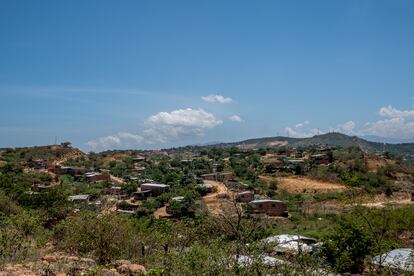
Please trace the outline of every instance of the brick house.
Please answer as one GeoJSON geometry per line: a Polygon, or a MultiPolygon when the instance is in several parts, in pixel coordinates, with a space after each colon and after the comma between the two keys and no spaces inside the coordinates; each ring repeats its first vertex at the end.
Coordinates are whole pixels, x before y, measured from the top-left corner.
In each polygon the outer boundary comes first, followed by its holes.
{"type": "Polygon", "coordinates": [[[270,216],[276,216],[287,217],[288,215],[287,205],[285,202],[277,200],[267,199],[264,199],[260,200],[255,200],[248,203],[253,213],[261,213],[266,214],[270,216]]]}

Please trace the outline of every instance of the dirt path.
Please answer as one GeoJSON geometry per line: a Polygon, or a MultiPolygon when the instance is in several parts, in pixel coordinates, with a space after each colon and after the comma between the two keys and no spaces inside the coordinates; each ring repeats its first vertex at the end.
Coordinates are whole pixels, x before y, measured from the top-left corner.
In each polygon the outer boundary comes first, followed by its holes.
{"type": "Polygon", "coordinates": [[[414,204],[414,203],[411,199],[411,195],[408,193],[398,193],[388,198],[383,194],[375,196],[376,197],[366,199],[366,198],[361,199],[361,201],[354,204],[355,205],[359,205],[371,208],[382,208],[387,206],[388,205],[398,206],[399,205],[405,205],[414,204]]]}
{"type": "Polygon", "coordinates": [[[111,175],[110,176],[111,181],[112,181],[118,184],[125,184],[125,182],[122,178],[111,175]]]}
{"type": "Polygon", "coordinates": [[[216,188],[216,192],[210,193],[203,197],[203,200],[206,206],[207,210],[211,215],[218,216],[223,214],[227,211],[230,210],[233,206],[230,201],[232,194],[224,184],[225,183],[214,181],[204,181],[204,183],[211,186],[216,188]]]}
{"type": "Polygon", "coordinates": [[[298,177],[294,176],[284,177],[276,177],[278,178],[267,176],[260,176],[259,178],[267,182],[270,182],[274,180],[278,181],[278,190],[285,190],[290,193],[315,193],[334,192],[338,192],[343,191],[347,188],[345,186],[338,183],[327,182],[313,179],[309,177],[298,177]]]}
{"type": "Polygon", "coordinates": [[[65,162],[70,159],[74,159],[78,158],[85,155],[84,154],[84,153],[79,150],[75,149],[73,149],[73,150],[66,154],[62,157],[61,158],[54,161],[53,164],[56,165],[60,166],[65,162]]]}
{"type": "Polygon", "coordinates": [[[158,209],[154,212],[154,217],[158,219],[159,218],[166,217],[170,217],[171,215],[167,213],[166,208],[166,206],[165,206],[163,207],[162,207],[158,209]]]}

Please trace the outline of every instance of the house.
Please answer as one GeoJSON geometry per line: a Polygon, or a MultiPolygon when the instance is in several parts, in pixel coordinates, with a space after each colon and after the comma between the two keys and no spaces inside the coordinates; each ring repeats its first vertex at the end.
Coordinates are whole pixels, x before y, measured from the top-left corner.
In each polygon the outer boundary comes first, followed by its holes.
{"type": "MultiPolygon", "coordinates": [[[[410,248],[399,248],[375,257],[372,260],[372,264],[378,267],[383,268],[389,269],[396,272],[414,272],[414,249],[410,248]]],[[[399,275],[401,274],[396,274],[399,275]]]]}
{"type": "Polygon", "coordinates": [[[136,173],[141,174],[145,172],[145,167],[139,166],[134,166],[134,168],[127,170],[131,173],[136,173]]]}
{"type": "Polygon", "coordinates": [[[133,193],[134,200],[143,200],[147,199],[147,198],[152,196],[152,192],[151,190],[148,190],[144,191],[138,191],[133,193]]]}
{"type": "Polygon", "coordinates": [[[266,214],[270,216],[276,216],[287,217],[288,215],[287,205],[285,202],[277,200],[267,199],[263,199],[259,200],[255,200],[248,203],[253,213],[261,213],[266,214]]]}
{"type": "Polygon", "coordinates": [[[133,159],[132,157],[132,161],[136,163],[137,162],[145,161],[146,159],[145,157],[141,155],[139,155],[135,156],[133,159]]]}
{"type": "Polygon", "coordinates": [[[326,154],[315,154],[310,156],[310,160],[311,160],[313,164],[318,165],[326,165],[330,163],[330,159],[328,155],[326,154]]]}
{"type": "Polygon", "coordinates": [[[239,202],[248,203],[254,200],[254,192],[252,191],[242,191],[244,192],[237,193],[236,196],[236,202],[239,202]]]}
{"type": "Polygon", "coordinates": [[[217,173],[205,174],[201,175],[201,178],[204,180],[213,181],[217,181],[221,182],[226,183],[235,179],[235,177],[234,173],[228,172],[230,173],[217,173]]]}
{"type": "Polygon", "coordinates": [[[32,161],[34,169],[47,169],[49,164],[50,163],[46,160],[42,159],[37,159],[32,161]]]}
{"type": "Polygon", "coordinates": [[[104,181],[109,181],[110,179],[110,175],[108,174],[104,174],[97,172],[88,172],[84,174],[84,175],[87,180],[91,182],[104,181]]]}
{"type": "Polygon", "coordinates": [[[153,197],[154,196],[158,196],[165,192],[169,189],[169,185],[157,183],[143,183],[145,184],[141,184],[141,191],[150,191],[153,197]]]}
{"type": "Polygon", "coordinates": [[[68,199],[73,203],[78,204],[87,204],[89,202],[90,196],[85,194],[81,194],[79,195],[75,195],[71,196],[70,195],[68,199]]]}
{"type": "Polygon", "coordinates": [[[136,211],[134,210],[129,210],[117,209],[117,212],[121,214],[134,215],[136,214],[136,211]]]}
{"type": "Polygon", "coordinates": [[[217,181],[217,174],[215,173],[212,173],[208,174],[204,174],[200,176],[203,180],[208,181],[217,181]]]}
{"type": "Polygon", "coordinates": [[[120,186],[116,186],[114,185],[105,189],[105,193],[111,195],[120,195],[122,192],[122,187],[120,186]]]}
{"type": "Polygon", "coordinates": [[[312,238],[307,237],[298,235],[294,235],[282,234],[284,235],[278,235],[269,237],[260,241],[265,244],[276,245],[273,249],[275,253],[285,253],[298,254],[302,252],[310,254],[313,250],[315,245],[318,245],[317,240],[312,238]]]}
{"type": "Polygon", "coordinates": [[[68,174],[75,177],[81,176],[84,173],[85,169],[83,168],[78,167],[60,166],[55,166],[51,168],[50,167],[49,171],[58,175],[68,174]]]}

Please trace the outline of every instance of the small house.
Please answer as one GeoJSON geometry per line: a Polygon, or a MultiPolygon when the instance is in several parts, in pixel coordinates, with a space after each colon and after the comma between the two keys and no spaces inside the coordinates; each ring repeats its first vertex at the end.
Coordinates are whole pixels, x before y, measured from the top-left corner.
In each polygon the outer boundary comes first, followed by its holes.
{"type": "Polygon", "coordinates": [[[34,169],[47,169],[49,164],[47,160],[41,159],[37,159],[32,161],[34,169]]]}
{"type": "Polygon", "coordinates": [[[204,180],[213,181],[217,181],[221,182],[226,183],[235,179],[235,177],[234,173],[230,173],[217,173],[205,174],[201,175],[201,178],[204,180]]]}
{"type": "Polygon", "coordinates": [[[259,213],[266,214],[270,216],[276,216],[287,217],[288,215],[287,205],[285,202],[277,200],[267,199],[263,199],[259,200],[255,200],[248,203],[253,213],[259,213]]]}
{"type": "Polygon", "coordinates": [[[410,275],[414,272],[414,249],[410,248],[399,248],[375,257],[372,259],[372,263],[376,266],[381,268],[385,268],[395,272],[401,272],[403,273],[394,275],[405,275],[404,271],[405,272],[410,275]]]}
{"type": "Polygon", "coordinates": [[[133,166],[135,167],[129,170],[127,170],[131,173],[136,173],[141,174],[145,172],[145,167],[139,166],[133,166]]]}
{"type": "Polygon", "coordinates": [[[80,194],[82,195],[77,195],[69,196],[69,201],[73,202],[71,203],[80,204],[87,204],[89,202],[90,198],[90,196],[85,194],[80,194]]]}
{"type": "Polygon", "coordinates": [[[244,192],[237,193],[236,196],[236,201],[239,202],[248,203],[254,200],[254,192],[250,191],[242,191],[244,192]]]}
{"type": "Polygon", "coordinates": [[[330,163],[330,159],[328,155],[326,154],[315,154],[310,156],[310,160],[311,160],[313,164],[318,165],[326,165],[330,163]]]}
{"type": "Polygon", "coordinates": [[[148,190],[144,191],[138,191],[133,193],[134,200],[143,200],[147,199],[147,198],[152,196],[152,192],[151,190],[148,190]]]}
{"type": "Polygon", "coordinates": [[[217,181],[217,174],[215,173],[211,173],[209,174],[205,174],[201,175],[201,178],[206,181],[217,181]]]}
{"type": "Polygon", "coordinates": [[[113,195],[120,195],[122,192],[122,187],[120,186],[116,186],[114,185],[105,189],[106,194],[113,195]]]}
{"type": "Polygon", "coordinates": [[[84,175],[87,180],[91,182],[104,181],[109,181],[110,179],[110,175],[108,174],[104,174],[97,172],[87,172],[89,173],[85,173],[85,175],[84,175]]]}
{"type": "Polygon", "coordinates": [[[132,159],[134,163],[141,162],[141,161],[145,161],[146,159],[145,157],[141,155],[138,155],[133,158],[132,159]]]}
{"type": "Polygon", "coordinates": [[[145,184],[141,184],[141,191],[150,191],[153,197],[154,196],[158,196],[162,194],[168,190],[169,189],[169,185],[157,183],[143,183],[145,184]]]}
{"type": "Polygon", "coordinates": [[[58,175],[61,175],[68,174],[75,177],[81,176],[84,173],[85,169],[78,167],[60,166],[55,166],[51,168],[50,167],[49,171],[54,173],[58,175]]]}

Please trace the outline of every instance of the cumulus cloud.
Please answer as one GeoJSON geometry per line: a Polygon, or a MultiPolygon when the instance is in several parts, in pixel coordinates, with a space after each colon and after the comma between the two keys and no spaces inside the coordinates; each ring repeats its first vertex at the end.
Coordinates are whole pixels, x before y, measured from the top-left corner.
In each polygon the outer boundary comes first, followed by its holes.
{"type": "Polygon", "coordinates": [[[306,121],[299,123],[295,125],[295,128],[300,128],[305,126],[306,125],[310,124],[310,123],[307,119],[306,121]]]}
{"type": "Polygon", "coordinates": [[[145,135],[154,141],[164,143],[176,139],[181,136],[202,136],[205,129],[210,129],[222,124],[221,120],[216,119],[214,115],[205,111],[202,109],[194,109],[189,108],[185,109],[181,109],[170,112],[161,112],[150,117],[146,120],[146,124],[149,128],[144,131],[145,135]]]}
{"type": "Polygon", "coordinates": [[[410,118],[414,119],[414,110],[401,110],[397,109],[390,105],[389,106],[380,108],[379,115],[383,117],[390,118],[410,118]]]}
{"type": "Polygon", "coordinates": [[[286,126],[285,131],[288,137],[301,138],[311,137],[317,135],[318,133],[320,134],[324,134],[318,130],[319,129],[314,128],[307,131],[301,131],[296,128],[287,127],[286,126]]]}
{"type": "Polygon", "coordinates": [[[237,123],[243,122],[242,118],[238,115],[233,115],[229,117],[229,120],[235,122],[239,122],[237,123]]]}
{"type": "Polygon", "coordinates": [[[202,109],[194,109],[188,108],[186,109],[180,109],[169,112],[160,112],[147,118],[145,121],[146,128],[139,134],[135,134],[127,132],[121,132],[116,134],[103,137],[87,142],[86,145],[93,150],[134,147],[146,144],[165,143],[173,141],[186,136],[203,136],[206,129],[210,129],[222,124],[222,121],[217,119],[213,114],[207,112],[202,109]]]}
{"type": "Polygon", "coordinates": [[[372,122],[367,123],[362,131],[363,135],[373,135],[388,138],[392,138],[409,139],[414,137],[414,110],[400,110],[390,105],[385,107],[380,108],[378,113],[383,119],[372,122]]]}
{"type": "Polygon", "coordinates": [[[212,94],[207,96],[202,97],[202,101],[203,100],[210,103],[219,103],[223,104],[232,103],[233,101],[233,99],[229,97],[225,97],[221,95],[216,95],[212,94]]]}
{"type": "Polygon", "coordinates": [[[356,123],[353,121],[349,121],[342,124],[339,124],[335,130],[335,131],[347,134],[356,134],[355,130],[356,126],[356,123]]]}
{"type": "Polygon", "coordinates": [[[141,135],[134,134],[127,132],[119,132],[119,133],[112,135],[101,137],[95,140],[88,141],[86,144],[89,148],[96,150],[97,149],[107,149],[123,147],[132,147],[142,143],[144,141],[144,137],[140,136],[141,135]]]}
{"type": "Polygon", "coordinates": [[[307,126],[311,124],[309,120],[305,120],[304,122],[298,123],[293,127],[287,127],[285,128],[285,132],[288,137],[300,138],[311,137],[318,134],[322,134],[321,133],[317,128],[310,128],[307,126]]]}

